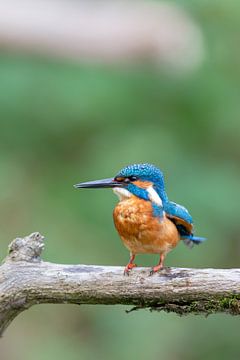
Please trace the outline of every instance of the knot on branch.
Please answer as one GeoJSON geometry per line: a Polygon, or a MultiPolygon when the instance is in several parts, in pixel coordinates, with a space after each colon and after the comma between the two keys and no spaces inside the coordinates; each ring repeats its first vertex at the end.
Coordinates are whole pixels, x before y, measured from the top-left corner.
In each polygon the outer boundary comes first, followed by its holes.
{"type": "Polygon", "coordinates": [[[8,255],[5,261],[14,261],[39,262],[41,261],[40,256],[44,248],[44,242],[43,244],[44,237],[39,232],[35,232],[23,238],[17,238],[13,240],[10,244],[8,248],[8,255]]]}

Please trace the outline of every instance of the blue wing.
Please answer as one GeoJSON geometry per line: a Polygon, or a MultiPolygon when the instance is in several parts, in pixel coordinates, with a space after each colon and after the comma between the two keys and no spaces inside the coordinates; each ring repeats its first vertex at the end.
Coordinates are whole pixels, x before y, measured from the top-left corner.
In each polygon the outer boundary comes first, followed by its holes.
{"type": "Polygon", "coordinates": [[[183,240],[185,244],[191,247],[195,244],[199,244],[205,240],[207,240],[205,238],[197,237],[193,235],[193,220],[191,216],[186,208],[180,205],[173,202],[169,202],[164,205],[164,209],[168,218],[174,222],[178,230],[182,240],[183,240]]]}
{"type": "Polygon", "coordinates": [[[194,224],[191,216],[186,208],[180,205],[170,201],[171,202],[167,202],[164,206],[164,209],[167,215],[169,215],[169,217],[178,218],[187,223],[190,225],[194,224]]]}

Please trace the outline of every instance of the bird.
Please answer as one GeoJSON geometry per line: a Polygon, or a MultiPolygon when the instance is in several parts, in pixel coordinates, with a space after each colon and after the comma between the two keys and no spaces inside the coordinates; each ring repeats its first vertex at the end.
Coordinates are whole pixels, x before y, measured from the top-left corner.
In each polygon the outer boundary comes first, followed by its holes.
{"type": "Polygon", "coordinates": [[[87,188],[93,189],[106,188],[112,188],[113,192],[118,196],[119,200],[113,211],[113,218],[115,227],[123,243],[130,253],[130,259],[124,270],[124,274],[128,275],[133,268],[137,266],[134,262],[136,255],[141,254],[159,254],[159,263],[151,269],[150,276],[164,268],[164,261],[167,253],[177,246],[181,239],[189,247],[203,242],[206,238],[194,236],[193,218],[185,207],[169,200],[166,192],[163,172],[153,164],[144,163],[129,165],[121,169],[114,177],[105,179],[79,183],[73,186],[78,189],[87,188]]]}

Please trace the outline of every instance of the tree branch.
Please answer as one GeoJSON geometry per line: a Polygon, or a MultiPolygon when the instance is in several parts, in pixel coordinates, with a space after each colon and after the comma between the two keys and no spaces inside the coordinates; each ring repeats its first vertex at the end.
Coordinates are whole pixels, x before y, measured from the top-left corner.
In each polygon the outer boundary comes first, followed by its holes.
{"type": "Polygon", "coordinates": [[[35,304],[47,303],[98,304],[115,304],[134,305],[133,310],[141,308],[148,308],[152,310],[172,312],[180,314],[194,313],[194,314],[222,312],[234,315],[240,315],[240,269],[195,269],[173,268],[164,269],[159,273],[149,276],[149,269],[145,268],[134,269],[129,276],[123,276],[123,267],[71,265],[54,264],[40,260],[41,252],[44,246],[43,242],[44,237],[38,233],[34,233],[24,238],[17,238],[9,245],[9,253],[0,268],[0,335],[19,313],[35,304]]]}

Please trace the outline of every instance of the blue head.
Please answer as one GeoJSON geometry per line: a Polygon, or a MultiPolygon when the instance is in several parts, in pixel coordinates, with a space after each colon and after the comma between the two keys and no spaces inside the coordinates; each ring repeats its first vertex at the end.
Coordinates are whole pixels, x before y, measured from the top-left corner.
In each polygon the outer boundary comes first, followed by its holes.
{"type": "Polygon", "coordinates": [[[126,189],[135,195],[148,200],[149,196],[148,190],[151,186],[157,192],[163,202],[167,201],[167,196],[165,191],[164,180],[163,174],[160,169],[151,164],[145,163],[147,164],[135,164],[127,166],[122,169],[118,173],[115,178],[123,181],[126,185],[126,189]]]}
{"type": "MultiPolygon", "coordinates": [[[[167,202],[168,200],[165,190],[163,173],[158,168],[151,164],[134,164],[125,167],[119,171],[115,177],[113,178],[82,183],[75,185],[78,188],[117,188],[122,188],[135,195],[146,200],[149,200],[149,196],[151,196],[149,190],[151,187],[157,193],[163,203],[167,202]]],[[[151,195],[155,193],[151,191],[151,195]]]]}

